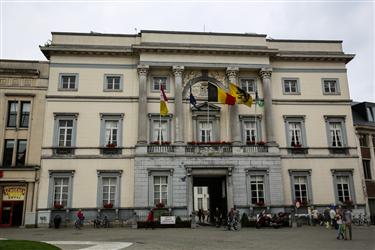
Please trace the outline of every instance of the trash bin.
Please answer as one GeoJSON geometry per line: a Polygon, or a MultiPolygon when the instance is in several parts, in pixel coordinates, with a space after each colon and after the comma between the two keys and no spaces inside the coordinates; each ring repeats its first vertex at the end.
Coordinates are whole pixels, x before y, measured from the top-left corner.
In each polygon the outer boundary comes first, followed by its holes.
{"type": "Polygon", "coordinates": [[[53,222],[54,220],[54,226],[57,230],[60,226],[61,222],[61,219],[62,221],[61,216],[57,215],[55,216],[53,222]]]}

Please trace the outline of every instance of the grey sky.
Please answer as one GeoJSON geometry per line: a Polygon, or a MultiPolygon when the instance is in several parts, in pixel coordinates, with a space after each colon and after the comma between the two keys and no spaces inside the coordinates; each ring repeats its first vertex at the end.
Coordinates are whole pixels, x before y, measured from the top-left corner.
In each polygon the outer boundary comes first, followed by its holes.
{"type": "Polygon", "coordinates": [[[374,43],[375,21],[374,17],[375,3],[370,1],[337,2],[329,1],[301,2],[293,1],[285,2],[271,1],[267,2],[223,1],[206,1],[202,3],[188,1],[180,2],[164,1],[146,2],[102,1],[64,1],[0,0],[1,39],[0,50],[0,59],[32,59],[45,60],[38,47],[51,38],[50,31],[88,32],[93,31],[107,33],[135,33],[135,27],[139,31],[143,29],[197,31],[203,31],[204,25],[206,31],[215,32],[237,32],[241,33],[250,32],[265,34],[273,38],[306,39],[323,39],[344,40],[343,46],[346,53],[353,53],[357,56],[347,66],[351,98],[356,101],[370,101],[375,102],[375,73],[374,62],[375,58],[374,43]]]}

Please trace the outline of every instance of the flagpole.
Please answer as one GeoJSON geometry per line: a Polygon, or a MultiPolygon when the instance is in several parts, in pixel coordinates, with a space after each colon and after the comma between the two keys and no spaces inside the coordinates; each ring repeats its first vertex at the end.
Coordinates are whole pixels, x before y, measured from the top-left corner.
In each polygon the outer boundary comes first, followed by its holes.
{"type": "MultiPolygon", "coordinates": [[[[207,129],[209,128],[209,99],[208,97],[207,100],[207,129]]],[[[209,87],[207,88],[207,94],[209,98],[209,93],[208,94],[209,87]]],[[[205,139],[206,137],[206,142],[207,140],[207,135],[206,133],[205,139]]],[[[209,86],[209,82],[208,83],[207,87],[208,86],[209,86]]],[[[207,134],[207,130],[206,131],[207,134]]]]}
{"type": "MultiPolygon", "coordinates": [[[[159,116],[159,139],[158,137],[159,141],[159,145],[161,145],[161,107],[160,107],[159,116]]],[[[161,94],[162,96],[161,89],[161,79],[159,79],[159,92],[160,96],[159,107],[161,102],[161,94]]]]}

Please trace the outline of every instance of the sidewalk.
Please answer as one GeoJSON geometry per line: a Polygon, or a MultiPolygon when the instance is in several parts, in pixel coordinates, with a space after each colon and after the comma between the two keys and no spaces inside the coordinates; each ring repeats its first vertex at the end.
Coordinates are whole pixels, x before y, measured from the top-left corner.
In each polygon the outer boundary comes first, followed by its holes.
{"type": "MultiPolygon", "coordinates": [[[[82,230],[76,230],[71,228],[53,229],[42,228],[30,229],[0,228],[0,238],[33,240],[38,241],[81,241],[110,242],[133,243],[125,249],[127,250],[138,249],[235,249],[278,250],[310,250],[314,249],[329,250],[333,249],[348,250],[375,250],[375,227],[353,227],[353,241],[336,240],[336,231],[326,229],[323,227],[312,227],[307,226],[299,228],[264,229],[244,228],[240,231],[226,231],[222,228],[206,227],[200,227],[196,229],[147,229],[112,228],[106,229],[83,228],[82,230]]],[[[72,247],[63,249],[80,249],[79,246],[72,247]]]]}

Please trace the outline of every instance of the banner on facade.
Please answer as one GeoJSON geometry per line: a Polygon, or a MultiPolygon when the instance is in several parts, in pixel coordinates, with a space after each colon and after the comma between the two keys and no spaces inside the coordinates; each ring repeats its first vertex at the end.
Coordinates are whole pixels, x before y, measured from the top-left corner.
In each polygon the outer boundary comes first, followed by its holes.
{"type": "Polygon", "coordinates": [[[25,199],[26,189],[26,187],[15,186],[13,187],[4,187],[3,190],[3,201],[20,201],[25,199]]]}
{"type": "Polygon", "coordinates": [[[175,224],[176,222],[176,217],[174,216],[161,216],[160,219],[160,224],[175,224]]]}

